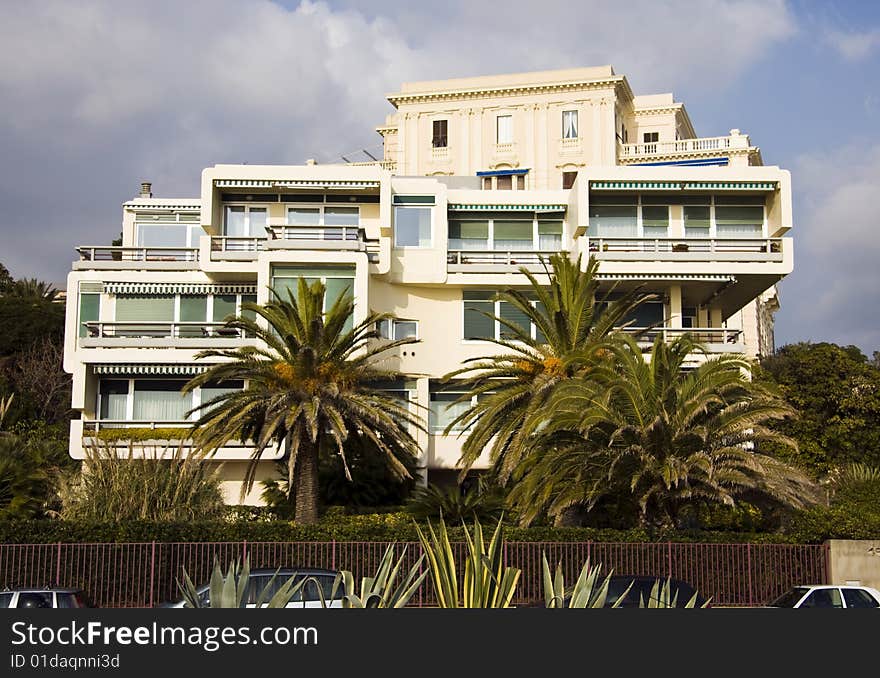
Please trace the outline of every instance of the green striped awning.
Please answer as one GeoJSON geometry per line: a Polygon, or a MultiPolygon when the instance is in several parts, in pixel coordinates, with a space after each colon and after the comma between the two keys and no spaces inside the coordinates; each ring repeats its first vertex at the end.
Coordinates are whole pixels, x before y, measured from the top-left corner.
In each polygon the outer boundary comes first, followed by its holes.
{"type": "Polygon", "coordinates": [[[734,276],[719,274],[639,274],[617,273],[597,273],[596,278],[603,280],[610,280],[655,281],[659,280],[672,281],[693,281],[716,282],[737,282],[734,276]]]}
{"type": "Polygon", "coordinates": [[[257,293],[257,286],[253,284],[192,283],[134,282],[105,282],[103,291],[108,294],[125,295],[165,295],[174,294],[191,295],[214,294],[248,294],[253,295],[257,293]]]}
{"type": "Polygon", "coordinates": [[[146,203],[128,202],[124,204],[125,209],[155,212],[199,212],[201,208],[199,204],[160,204],[146,203]]]}
{"type": "Polygon", "coordinates": [[[777,185],[776,182],[686,182],[683,187],[686,190],[775,190],[777,185]]]}
{"type": "Polygon", "coordinates": [[[95,364],[93,368],[96,375],[138,376],[142,375],[159,376],[193,376],[207,371],[211,365],[207,364],[142,364],[119,363],[115,364],[95,364]]]}
{"type": "Polygon", "coordinates": [[[590,181],[590,188],[597,190],[679,190],[682,186],[682,182],[674,181],[644,181],[616,180],[614,181],[590,181]]]}
{"type": "Polygon", "coordinates": [[[694,182],[672,181],[638,181],[614,180],[612,181],[590,181],[590,189],[597,190],[730,190],[775,190],[777,186],[777,181],[716,181],[694,182]]]}
{"type": "Polygon", "coordinates": [[[378,180],[373,181],[367,180],[288,180],[286,181],[277,181],[273,182],[274,187],[285,188],[301,188],[324,189],[372,189],[379,188],[380,184],[378,180]]]}
{"type": "Polygon", "coordinates": [[[474,204],[451,203],[447,206],[449,211],[521,211],[544,212],[563,212],[567,210],[567,205],[563,204],[474,204]]]}
{"type": "Polygon", "coordinates": [[[269,180],[250,180],[240,179],[238,180],[215,180],[215,186],[222,188],[240,187],[263,188],[272,188],[273,182],[269,180]]]}

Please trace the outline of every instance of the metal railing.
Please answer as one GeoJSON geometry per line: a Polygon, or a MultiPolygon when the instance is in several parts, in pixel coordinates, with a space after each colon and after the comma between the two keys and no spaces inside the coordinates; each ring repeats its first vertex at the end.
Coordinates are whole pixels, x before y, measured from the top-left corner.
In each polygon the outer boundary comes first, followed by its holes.
{"type": "Polygon", "coordinates": [[[659,335],[664,342],[669,342],[681,336],[688,335],[698,342],[705,344],[740,344],[743,331],[739,329],[717,328],[706,328],[636,327],[629,326],[624,328],[624,332],[631,334],[639,334],[637,341],[641,343],[652,343],[659,335]]]}
{"type": "Polygon", "coordinates": [[[351,162],[345,163],[349,166],[374,166],[388,170],[395,171],[397,167],[396,161],[390,160],[377,160],[375,161],[365,161],[351,162]]]}
{"type": "Polygon", "coordinates": [[[211,251],[216,252],[228,251],[235,252],[255,252],[265,249],[266,237],[224,236],[211,236],[211,251]]]}
{"type": "Polygon", "coordinates": [[[556,251],[522,250],[448,250],[447,257],[447,263],[451,265],[478,265],[493,264],[514,266],[539,264],[541,257],[547,259],[556,251]]]}
{"type": "MultiPolygon", "coordinates": [[[[181,598],[177,583],[185,570],[196,584],[208,581],[216,557],[225,567],[233,558],[249,557],[250,567],[318,567],[351,570],[357,579],[374,574],[389,542],[235,542],[172,543],[152,542],[126,543],[102,543],[0,544],[0,587],[56,585],[83,588],[100,607],[152,607],[161,602],[181,598]]],[[[521,605],[543,600],[541,558],[545,552],[552,568],[561,561],[566,581],[574,581],[585,560],[618,574],[676,578],[688,582],[716,606],[758,606],[766,604],[796,584],[829,582],[826,545],[653,542],[649,543],[589,542],[509,542],[504,546],[503,564],[523,569],[513,602],[521,605]]],[[[411,599],[411,606],[429,606],[436,603],[429,577],[411,599]]],[[[422,551],[420,543],[397,543],[398,553],[406,546],[404,572],[416,562],[422,551]]],[[[465,544],[452,544],[459,566],[464,562],[465,544]]]]}
{"type": "Polygon", "coordinates": [[[696,238],[692,237],[676,238],[599,237],[588,237],[588,248],[590,252],[595,252],[599,258],[614,259],[614,254],[641,255],[653,255],[651,259],[662,258],[677,254],[691,253],[704,254],[711,256],[717,254],[732,255],[777,254],[777,259],[782,260],[783,238],[696,238]]]}
{"type": "Polygon", "coordinates": [[[353,225],[327,226],[303,225],[282,225],[266,227],[272,239],[295,241],[345,241],[349,242],[366,240],[363,227],[353,225]]]}
{"type": "Polygon", "coordinates": [[[184,430],[192,426],[193,422],[188,420],[169,420],[165,421],[159,420],[142,421],[122,420],[100,419],[102,420],[83,420],[83,436],[89,436],[103,429],[123,429],[127,428],[148,429],[160,429],[177,428],[184,430]]]}
{"type": "Polygon", "coordinates": [[[86,328],[88,338],[135,338],[139,339],[148,338],[189,339],[202,338],[242,338],[242,331],[237,328],[229,327],[223,322],[181,321],[89,321],[81,324],[86,328]]]}
{"type": "Polygon", "coordinates": [[[166,261],[179,262],[183,261],[188,262],[198,261],[198,248],[150,247],[93,246],[81,246],[76,248],[82,261],[108,262],[112,261],[135,262],[162,262],[166,261]]]}

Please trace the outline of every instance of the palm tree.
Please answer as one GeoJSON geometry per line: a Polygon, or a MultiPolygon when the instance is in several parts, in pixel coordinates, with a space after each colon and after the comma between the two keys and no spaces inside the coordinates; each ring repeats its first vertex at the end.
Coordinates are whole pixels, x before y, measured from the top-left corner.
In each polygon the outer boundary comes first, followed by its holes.
{"type": "Polygon", "coordinates": [[[550,284],[544,284],[524,267],[520,269],[530,284],[529,292],[507,288],[496,297],[511,306],[524,322],[523,326],[502,317],[486,314],[505,328],[506,337],[488,339],[506,351],[493,356],[468,360],[461,368],[446,375],[444,381],[457,380],[466,392],[456,402],[470,402],[475,395],[478,403],[451,422],[444,433],[457,428],[467,431],[461,454],[463,476],[488,446],[500,484],[506,484],[511,473],[529,450],[531,429],[524,424],[535,413],[543,413],[547,398],[559,382],[571,378],[610,356],[608,349],[619,335],[618,328],[626,323],[627,316],[641,303],[652,298],[635,290],[610,303],[597,298],[599,283],[597,276],[598,263],[592,256],[582,271],[580,256],[574,261],[564,254],[554,254],[549,259],[549,270],[543,261],[550,284]],[[531,337],[530,324],[536,327],[536,338],[531,337]]]}
{"type": "Polygon", "coordinates": [[[382,383],[402,377],[399,373],[377,367],[377,356],[387,350],[417,340],[407,339],[380,343],[371,341],[378,337],[375,323],[389,316],[374,313],[353,328],[346,328],[355,306],[351,295],[343,293],[327,311],[323,311],[325,288],[321,282],[308,283],[300,278],[296,295],[290,290],[286,301],[273,291],[273,299],[265,305],[247,304],[245,310],[255,313],[259,320],[240,317],[229,320],[227,325],[259,340],[258,345],[228,350],[205,350],[196,357],[224,359],[188,382],[185,392],[212,381],[244,380],[245,389],[222,394],[193,409],[201,413],[191,432],[195,443],[202,452],[211,453],[231,440],[253,441],[254,449],[242,489],[242,496],[251,489],[258,462],[269,444],[283,445],[288,474],[286,492],[295,494],[295,520],[306,525],[317,521],[318,459],[320,451],[335,451],[341,458],[346,476],[351,479],[344,448],[351,431],[370,441],[400,478],[410,475],[398,457],[418,454],[419,448],[409,427],[423,428],[420,419],[410,414],[407,405],[381,389],[382,383]]]}
{"type": "Polygon", "coordinates": [[[748,379],[750,364],[740,355],[711,356],[690,372],[683,369],[687,357],[704,351],[686,334],[667,345],[660,336],[656,339],[648,362],[635,341],[628,337],[614,350],[615,363],[601,367],[592,380],[576,379],[560,386],[547,403],[552,415],[534,455],[517,470],[518,481],[510,496],[513,505],[524,507],[524,522],[532,520],[543,510],[556,517],[572,505],[595,507],[600,500],[622,493],[637,505],[643,524],[677,525],[682,507],[697,503],[734,505],[737,498],[748,493],[762,495],[787,505],[801,507],[819,499],[815,486],[805,474],[760,450],[768,442],[796,449],[795,441],[767,427],[767,422],[795,414],[785,402],[748,379]]]}
{"type": "Polygon", "coordinates": [[[25,299],[39,299],[47,301],[54,301],[58,293],[52,284],[32,278],[12,281],[7,287],[5,292],[6,296],[25,299]]]}

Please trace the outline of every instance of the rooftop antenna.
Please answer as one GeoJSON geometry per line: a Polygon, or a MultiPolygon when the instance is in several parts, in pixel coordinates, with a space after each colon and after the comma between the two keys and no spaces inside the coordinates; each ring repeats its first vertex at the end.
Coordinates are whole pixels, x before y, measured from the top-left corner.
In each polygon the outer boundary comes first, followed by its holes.
{"type": "Polygon", "coordinates": [[[363,150],[361,151],[374,161],[378,161],[379,160],[375,156],[365,149],[361,149],[363,150]]]}
{"type": "Polygon", "coordinates": [[[351,161],[347,159],[344,155],[340,155],[341,158],[347,163],[351,162],[351,161]]]}

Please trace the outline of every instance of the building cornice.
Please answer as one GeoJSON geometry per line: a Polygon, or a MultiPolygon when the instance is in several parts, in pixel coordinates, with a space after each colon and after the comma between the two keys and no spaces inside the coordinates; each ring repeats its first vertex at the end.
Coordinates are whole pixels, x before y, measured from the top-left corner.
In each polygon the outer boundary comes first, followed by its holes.
{"type": "Polygon", "coordinates": [[[633,94],[624,76],[614,76],[593,80],[582,80],[484,87],[406,93],[402,92],[387,95],[388,101],[397,108],[401,104],[410,104],[450,100],[464,100],[497,96],[517,96],[581,90],[595,90],[613,88],[622,90],[622,99],[629,100],[633,99],[633,94]]]}

